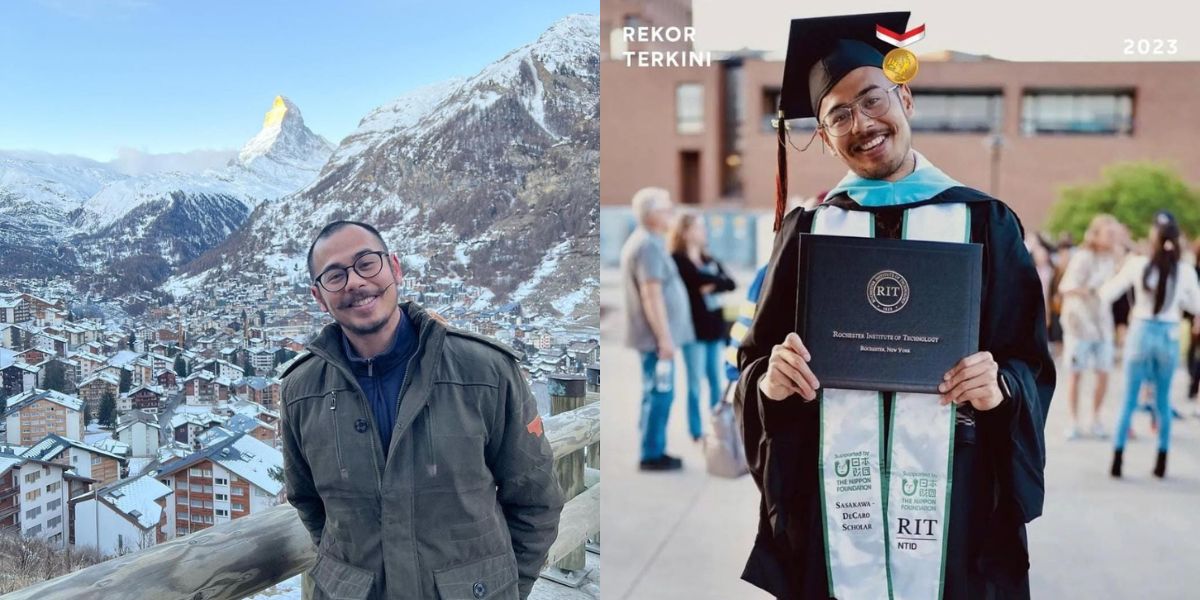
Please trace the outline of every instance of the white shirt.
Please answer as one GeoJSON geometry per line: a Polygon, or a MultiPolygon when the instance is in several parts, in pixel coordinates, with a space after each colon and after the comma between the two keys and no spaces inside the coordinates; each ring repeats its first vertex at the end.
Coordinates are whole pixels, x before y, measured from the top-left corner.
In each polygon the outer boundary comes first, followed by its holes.
{"type": "Polygon", "coordinates": [[[1086,294],[1098,289],[1113,277],[1117,266],[1115,258],[1112,253],[1097,253],[1085,247],[1074,250],[1067,262],[1067,266],[1057,289],[1064,294],[1062,305],[1062,326],[1065,334],[1081,340],[1112,340],[1114,326],[1110,302],[1101,303],[1094,295],[1086,294]],[[1076,290],[1083,291],[1085,295],[1067,293],[1076,290]]]}
{"type": "Polygon", "coordinates": [[[1180,260],[1177,264],[1175,274],[1170,283],[1162,310],[1157,314],[1153,313],[1155,300],[1154,285],[1157,280],[1157,272],[1150,275],[1151,290],[1147,290],[1143,284],[1143,275],[1150,258],[1143,256],[1129,255],[1118,273],[1100,288],[1099,295],[1105,305],[1109,305],[1132,286],[1135,291],[1135,301],[1131,311],[1131,318],[1152,319],[1163,321],[1180,321],[1183,309],[1194,314],[1200,314],[1200,285],[1194,267],[1180,260]]]}

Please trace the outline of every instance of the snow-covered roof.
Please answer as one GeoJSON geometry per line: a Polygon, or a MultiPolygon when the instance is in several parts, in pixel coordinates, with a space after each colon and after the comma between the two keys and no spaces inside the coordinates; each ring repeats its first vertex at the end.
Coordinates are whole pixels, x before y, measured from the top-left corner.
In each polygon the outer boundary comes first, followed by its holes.
{"type": "Polygon", "coordinates": [[[283,489],[283,483],[273,478],[270,473],[272,469],[282,469],[283,463],[282,452],[250,436],[243,434],[234,434],[234,436],[179,460],[173,461],[162,466],[159,473],[176,473],[204,460],[211,460],[272,495],[277,494],[283,489]]]}
{"type": "Polygon", "coordinates": [[[279,412],[267,408],[258,403],[246,400],[240,400],[229,405],[229,409],[234,413],[243,415],[253,418],[257,418],[261,415],[265,414],[277,419],[280,417],[279,412]]]}
{"type": "Polygon", "coordinates": [[[125,443],[113,438],[108,438],[94,443],[94,447],[106,452],[123,457],[128,456],[131,451],[131,447],[125,443]]]}
{"type": "Polygon", "coordinates": [[[13,467],[20,465],[25,459],[22,457],[10,454],[0,453],[0,473],[3,473],[13,467]]]}
{"type": "Polygon", "coordinates": [[[53,460],[61,451],[72,447],[89,452],[110,457],[123,462],[124,457],[107,450],[103,450],[95,446],[90,445],[54,434],[48,434],[47,436],[23,453],[22,457],[40,460],[53,460]]]}
{"type": "Polygon", "coordinates": [[[23,405],[45,399],[76,411],[82,410],[83,405],[83,401],[77,397],[65,394],[52,390],[46,390],[35,389],[11,396],[7,399],[7,406],[6,413],[19,408],[23,405]]]}
{"type": "Polygon", "coordinates": [[[171,419],[169,423],[172,429],[176,428],[186,423],[196,425],[201,427],[205,427],[213,423],[223,423],[226,419],[210,411],[207,411],[203,413],[177,412],[171,419]]]}
{"type": "Polygon", "coordinates": [[[120,386],[120,377],[107,370],[102,370],[94,373],[79,383],[79,387],[85,386],[97,380],[101,380],[112,385],[120,386]]]}
{"type": "Polygon", "coordinates": [[[122,481],[100,492],[102,498],[121,512],[136,520],[142,528],[148,529],[157,525],[161,518],[163,509],[156,501],[172,493],[171,489],[151,476],[144,475],[122,481]]]}
{"type": "Polygon", "coordinates": [[[0,347],[0,369],[6,368],[16,361],[16,352],[4,347],[0,347]]]}
{"type": "Polygon", "coordinates": [[[121,350],[108,359],[108,364],[114,366],[123,367],[135,361],[141,357],[141,353],[129,350],[121,350]]]}
{"type": "Polygon", "coordinates": [[[134,409],[120,416],[120,423],[116,429],[119,432],[139,422],[143,423],[149,427],[160,428],[157,415],[153,415],[142,410],[134,409]]]}
{"type": "Polygon", "coordinates": [[[153,457],[132,457],[128,459],[128,473],[132,476],[137,476],[142,475],[147,468],[157,460],[153,457]]]}

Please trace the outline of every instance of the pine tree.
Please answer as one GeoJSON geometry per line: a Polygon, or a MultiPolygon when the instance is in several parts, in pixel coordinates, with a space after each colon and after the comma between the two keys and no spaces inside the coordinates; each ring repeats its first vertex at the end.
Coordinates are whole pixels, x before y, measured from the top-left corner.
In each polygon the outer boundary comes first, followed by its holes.
{"type": "Polygon", "coordinates": [[[136,346],[135,348],[136,340],[136,334],[131,331],[128,340],[128,349],[136,351],[136,346]]]}
{"type": "Polygon", "coordinates": [[[256,371],[253,366],[250,359],[250,355],[247,350],[243,355],[243,369],[245,373],[244,376],[247,377],[251,377],[256,375],[256,371]]]}
{"type": "Polygon", "coordinates": [[[43,386],[48,389],[64,393],[66,393],[66,382],[64,365],[56,360],[48,363],[45,368],[45,377],[43,382],[43,386]]]}
{"type": "Polygon", "coordinates": [[[115,426],[117,412],[115,399],[111,392],[106,391],[102,397],[99,409],[98,422],[102,426],[111,428],[115,426]]]}
{"type": "Polygon", "coordinates": [[[182,354],[180,354],[175,357],[173,369],[175,371],[177,379],[181,380],[187,376],[187,365],[182,356],[182,354]]]}
{"type": "Polygon", "coordinates": [[[119,392],[122,393],[128,392],[131,386],[132,374],[130,370],[122,369],[121,371],[119,383],[119,392]]]}

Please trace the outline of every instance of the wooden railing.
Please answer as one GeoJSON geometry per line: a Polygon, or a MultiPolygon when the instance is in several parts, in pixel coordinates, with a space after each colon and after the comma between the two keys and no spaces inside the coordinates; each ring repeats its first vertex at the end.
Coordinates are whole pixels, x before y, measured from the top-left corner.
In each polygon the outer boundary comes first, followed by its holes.
{"type": "MultiPolygon", "coordinates": [[[[239,600],[307,570],[315,560],[315,549],[308,534],[291,505],[284,504],[160,544],[143,551],[117,558],[4,595],[0,600],[42,600],[62,598],[102,598],[106,600],[182,599],[239,600]]],[[[597,401],[576,409],[544,419],[544,430],[557,463],[600,441],[600,407],[597,401]]],[[[562,512],[558,537],[549,552],[548,564],[558,563],[578,549],[588,537],[599,533],[599,481],[568,501],[562,512]]]]}

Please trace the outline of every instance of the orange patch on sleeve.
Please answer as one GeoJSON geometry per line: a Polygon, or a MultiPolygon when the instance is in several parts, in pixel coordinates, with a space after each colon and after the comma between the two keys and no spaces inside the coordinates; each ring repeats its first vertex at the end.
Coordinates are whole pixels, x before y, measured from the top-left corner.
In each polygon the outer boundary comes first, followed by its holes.
{"type": "Polygon", "coordinates": [[[527,426],[527,431],[536,436],[540,437],[544,434],[543,423],[540,415],[534,418],[527,426]]]}

